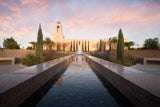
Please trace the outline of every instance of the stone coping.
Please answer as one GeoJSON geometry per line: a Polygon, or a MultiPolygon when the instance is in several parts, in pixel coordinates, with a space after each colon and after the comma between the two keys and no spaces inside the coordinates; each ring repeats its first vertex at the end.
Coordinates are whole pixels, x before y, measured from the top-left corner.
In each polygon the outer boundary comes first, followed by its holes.
{"type": "Polygon", "coordinates": [[[150,57],[144,57],[143,59],[143,63],[144,65],[147,64],[147,61],[160,61],[160,58],[150,57]]]}
{"type": "Polygon", "coordinates": [[[15,64],[15,57],[0,57],[0,61],[11,61],[11,64],[15,64]]]}
{"type": "Polygon", "coordinates": [[[127,67],[117,64],[101,59],[85,54],[85,56],[97,63],[101,65],[111,71],[115,73],[125,79],[136,85],[150,93],[158,97],[159,99],[160,97],[160,84],[159,86],[160,80],[160,76],[156,75],[153,75],[149,73],[138,70],[131,68],[127,67]]]}
{"type": "Polygon", "coordinates": [[[60,63],[72,57],[73,56],[75,55],[73,54],[74,55],[70,55],[68,56],[57,59],[56,59],[46,62],[40,64],[25,68],[15,71],[13,71],[13,72],[0,75],[0,94],[1,94],[14,87],[27,80],[28,80],[33,77],[47,70],[60,63]]]}

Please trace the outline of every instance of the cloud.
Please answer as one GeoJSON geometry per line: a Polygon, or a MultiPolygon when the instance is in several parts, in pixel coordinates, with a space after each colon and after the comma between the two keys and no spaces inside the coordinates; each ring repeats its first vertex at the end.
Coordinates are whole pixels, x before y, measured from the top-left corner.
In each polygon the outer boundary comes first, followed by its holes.
{"type": "MultiPolygon", "coordinates": [[[[133,34],[133,32],[140,32],[149,28],[153,28],[159,24],[160,16],[159,9],[160,11],[160,2],[143,0],[143,2],[138,0],[136,1],[127,1],[129,0],[121,1],[113,0],[112,2],[106,0],[99,2],[99,0],[89,1],[83,1],[85,0],[77,1],[71,0],[67,1],[51,0],[24,0],[16,1],[12,0],[6,1],[0,0],[0,12],[6,11],[4,15],[0,14],[0,28],[1,34],[8,35],[13,35],[18,38],[24,39],[30,37],[36,38],[37,34],[38,24],[42,22],[42,25],[44,36],[52,36],[51,34],[55,31],[54,27],[59,18],[63,25],[63,29],[64,33],[71,37],[76,37],[81,35],[85,35],[92,38],[94,36],[100,35],[105,33],[113,35],[117,34],[117,30],[120,28],[124,28],[127,33],[133,34]]],[[[32,38],[29,40],[32,41],[32,38]]]]}

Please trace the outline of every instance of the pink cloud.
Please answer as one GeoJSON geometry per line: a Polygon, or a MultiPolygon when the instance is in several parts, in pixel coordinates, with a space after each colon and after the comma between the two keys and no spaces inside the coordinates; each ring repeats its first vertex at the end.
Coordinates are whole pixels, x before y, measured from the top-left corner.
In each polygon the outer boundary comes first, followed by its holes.
{"type": "Polygon", "coordinates": [[[44,1],[42,0],[20,0],[22,4],[23,5],[36,3],[38,4],[42,2],[40,1],[44,1]]]}
{"type": "Polygon", "coordinates": [[[15,4],[17,3],[13,1],[5,2],[2,0],[0,0],[0,5],[12,11],[5,16],[1,17],[0,16],[1,29],[2,27],[1,32],[6,32],[11,31],[7,34],[11,35],[11,34],[19,38],[25,38],[32,35],[36,37],[38,27],[38,23],[42,22],[43,31],[46,37],[46,35],[51,37],[54,32],[54,25],[58,20],[59,16],[62,22],[65,33],[66,33],[70,36],[76,35],[79,34],[86,34],[86,32],[92,35],[95,35],[100,32],[103,32],[99,34],[102,34],[106,32],[111,32],[113,31],[117,33],[115,30],[119,29],[120,27],[125,28],[126,31],[132,31],[136,30],[138,32],[139,30],[143,30],[147,27],[151,26],[155,26],[159,24],[160,16],[160,12],[159,14],[160,7],[158,3],[151,2],[141,3],[135,6],[129,5],[124,5],[123,3],[117,2],[113,4],[115,5],[107,5],[107,6],[102,2],[94,3],[92,2],[86,5],[80,3],[76,3],[63,1],[33,0],[20,0],[20,4],[15,4]]]}

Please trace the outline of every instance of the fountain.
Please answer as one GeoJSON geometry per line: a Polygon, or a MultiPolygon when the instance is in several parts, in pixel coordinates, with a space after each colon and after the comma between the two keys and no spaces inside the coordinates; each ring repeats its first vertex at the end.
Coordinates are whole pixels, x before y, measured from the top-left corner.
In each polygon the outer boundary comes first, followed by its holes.
{"type": "Polygon", "coordinates": [[[82,54],[82,49],[80,45],[79,44],[77,54],[82,54]]]}

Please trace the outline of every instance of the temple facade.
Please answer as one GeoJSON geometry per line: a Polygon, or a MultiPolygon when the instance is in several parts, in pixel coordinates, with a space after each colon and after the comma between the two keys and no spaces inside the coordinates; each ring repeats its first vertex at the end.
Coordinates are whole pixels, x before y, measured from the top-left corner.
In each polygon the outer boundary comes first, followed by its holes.
{"type": "MultiPolygon", "coordinates": [[[[110,44],[108,39],[65,39],[65,36],[63,34],[62,29],[63,31],[62,24],[59,22],[57,22],[55,26],[56,30],[55,28],[55,32],[52,36],[52,40],[54,43],[52,46],[52,50],[56,50],[69,51],[77,51],[78,49],[78,47],[80,44],[82,51],[94,51],[105,50],[109,50],[110,48],[110,44]]],[[[124,42],[128,42],[128,38],[124,38],[124,42]]],[[[47,48],[48,47],[44,45],[43,47],[45,51],[47,48]]],[[[114,48],[112,45],[112,49],[114,49],[115,48],[116,50],[115,44],[114,48]]]]}

